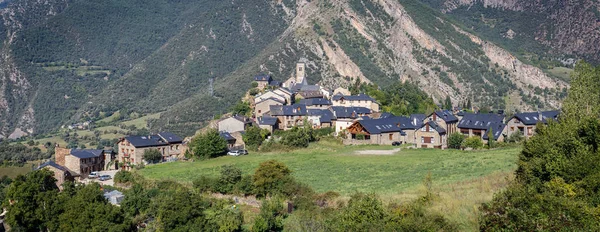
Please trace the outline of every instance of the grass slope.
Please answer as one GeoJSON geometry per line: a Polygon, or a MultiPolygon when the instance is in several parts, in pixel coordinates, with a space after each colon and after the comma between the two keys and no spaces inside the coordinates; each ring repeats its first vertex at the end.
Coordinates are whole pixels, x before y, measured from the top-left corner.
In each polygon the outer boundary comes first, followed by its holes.
{"type": "Polygon", "coordinates": [[[205,161],[191,162],[176,162],[151,165],[139,171],[144,176],[151,179],[169,179],[188,183],[202,175],[218,175],[221,166],[230,164],[239,167],[246,174],[252,173],[260,162],[273,159],[283,162],[293,170],[293,175],[301,181],[310,185],[318,192],[335,191],[347,196],[357,191],[378,193],[383,196],[393,196],[403,192],[417,190],[424,177],[430,172],[434,184],[441,185],[481,178],[494,173],[514,171],[516,164],[516,159],[520,148],[505,148],[493,150],[475,151],[440,150],[418,149],[405,149],[393,155],[355,155],[356,150],[383,149],[389,149],[393,147],[381,146],[344,146],[327,143],[320,143],[309,146],[309,148],[286,153],[252,153],[248,156],[238,157],[222,157],[205,161]]]}

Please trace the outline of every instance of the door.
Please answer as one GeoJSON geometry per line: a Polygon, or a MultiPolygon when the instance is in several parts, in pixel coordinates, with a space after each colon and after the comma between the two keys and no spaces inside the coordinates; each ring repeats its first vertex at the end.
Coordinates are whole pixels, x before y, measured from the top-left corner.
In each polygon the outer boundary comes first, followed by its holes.
{"type": "Polygon", "coordinates": [[[393,134],[389,134],[389,140],[392,141],[393,139],[393,134]]]}

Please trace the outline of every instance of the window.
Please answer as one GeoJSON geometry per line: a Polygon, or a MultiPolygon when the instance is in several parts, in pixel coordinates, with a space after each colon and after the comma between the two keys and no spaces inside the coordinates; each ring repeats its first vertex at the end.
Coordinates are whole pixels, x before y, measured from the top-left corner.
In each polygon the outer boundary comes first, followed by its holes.
{"type": "Polygon", "coordinates": [[[514,127],[512,127],[510,128],[511,132],[514,131],[514,127]]]}
{"type": "Polygon", "coordinates": [[[425,137],[421,137],[421,143],[425,143],[424,138],[425,137]]]}
{"type": "Polygon", "coordinates": [[[302,72],[303,67],[302,69],[302,67],[298,67],[298,71],[302,72]]]}
{"type": "Polygon", "coordinates": [[[424,128],[423,126],[421,129],[422,132],[425,132],[426,130],[425,126],[424,128]]]}
{"type": "Polygon", "coordinates": [[[261,113],[261,110],[258,110],[258,113],[261,113]]]}

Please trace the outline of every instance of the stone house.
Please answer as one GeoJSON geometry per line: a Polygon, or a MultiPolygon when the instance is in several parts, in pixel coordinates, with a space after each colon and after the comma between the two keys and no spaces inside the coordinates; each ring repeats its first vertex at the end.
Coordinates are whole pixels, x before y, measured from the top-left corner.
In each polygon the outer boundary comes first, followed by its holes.
{"type": "Polygon", "coordinates": [[[499,114],[481,113],[483,114],[464,113],[463,118],[459,122],[457,126],[460,133],[464,135],[469,137],[476,136],[482,138],[486,143],[487,139],[488,130],[491,129],[494,135],[494,139],[498,141],[504,141],[504,137],[506,136],[505,126],[506,126],[503,122],[504,116],[499,114]]]}
{"type": "Polygon", "coordinates": [[[227,132],[231,133],[236,132],[245,131],[246,128],[252,124],[252,122],[249,118],[242,116],[234,115],[221,120],[217,123],[218,125],[218,131],[223,132],[227,132]]]}
{"type": "Polygon", "coordinates": [[[447,148],[447,131],[439,124],[435,121],[428,121],[415,131],[416,138],[416,147],[423,148],[434,148],[443,149],[447,148]]]}
{"type": "Polygon", "coordinates": [[[333,106],[356,107],[362,107],[367,108],[373,111],[374,112],[379,112],[379,105],[374,99],[367,95],[363,94],[359,94],[355,96],[337,94],[332,97],[332,102],[333,106]]]}
{"type": "Polygon", "coordinates": [[[335,118],[332,112],[328,109],[307,109],[307,121],[312,124],[313,128],[326,128],[331,127],[333,126],[333,122],[335,118]]]}
{"type": "Polygon", "coordinates": [[[337,95],[341,95],[346,96],[351,95],[351,93],[348,89],[341,87],[336,88],[333,92],[333,96],[337,95]]]}
{"type": "Polygon", "coordinates": [[[54,172],[54,177],[57,181],[56,182],[57,186],[62,190],[62,184],[66,181],[74,181],[75,175],[73,175],[71,171],[67,168],[54,162],[55,161],[49,161],[42,164],[35,169],[38,170],[45,168],[53,172],[54,172]]]}
{"type": "Polygon", "coordinates": [[[254,116],[257,117],[261,117],[266,114],[268,115],[270,112],[270,106],[273,105],[284,105],[286,101],[281,101],[280,99],[276,98],[267,98],[269,99],[264,99],[260,101],[255,103],[254,110],[254,116]]]}
{"type": "Polygon", "coordinates": [[[390,145],[394,142],[406,142],[405,134],[395,120],[388,118],[383,119],[371,119],[359,120],[352,123],[347,129],[346,139],[344,141],[345,144],[371,144],[390,145]]]}
{"type": "Polygon", "coordinates": [[[258,84],[257,88],[261,90],[265,89],[273,80],[271,76],[269,75],[262,74],[254,77],[254,81],[258,84]]]}
{"type": "Polygon", "coordinates": [[[259,117],[257,121],[259,126],[261,129],[265,129],[272,133],[279,128],[280,121],[278,117],[264,116],[260,117],[259,117]]]}
{"type": "Polygon", "coordinates": [[[230,133],[226,132],[219,132],[220,136],[227,141],[227,146],[228,150],[230,150],[234,148],[236,143],[236,138],[233,137],[230,133]]]}
{"type": "Polygon", "coordinates": [[[309,109],[328,109],[331,105],[332,107],[332,103],[330,100],[323,98],[311,98],[309,99],[303,99],[298,102],[300,104],[306,105],[306,108],[309,109]]]}
{"type": "Polygon", "coordinates": [[[183,139],[176,135],[168,132],[162,132],[155,135],[143,136],[130,136],[120,139],[118,143],[118,155],[117,160],[120,168],[126,170],[130,170],[133,166],[144,162],[143,157],[145,150],[157,149],[162,155],[163,161],[180,156],[185,149],[186,149],[183,143],[183,139]]]}
{"type": "Polygon", "coordinates": [[[306,120],[307,113],[306,106],[299,104],[293,104],[295,105],[273,106],[270,107],[270,112],[271,116],[279,118],[279,129],[284,130],[288,130],[295,126],[302,126],[305,118],[306,120]]]}
{"type": "Polygon", "coordinates": [[[106,166],[105,160],[106,156],[104,150],[88,149],[69,149],[57,147],[55,149],[55,159],[57,164],[65,167],[71,171],[72,173],[82,177],[87,177],[91,172],[104,170],[106,166]]]}
{"type": "Polygon", "coordinates": [[[276,90],[274,91],[268,91],[260,95],[258,95],[255,97],[254,98],[254,105],[259,102],[260,102],[264,100],[272,98],[285,103],[286,104],[288,104],[292,101],[291,96],[288,97],[287,95],[279,95],[282,93],[286,93],[283,91],[280,92],[276,90]]]}
{"type": "Polygon", "coordinates": [[[441,127],[445,130],[447,134],[451,134],[457,132],[458,130],[457,123],[458,125],[459,120],[453,113],[447,110],[440,110],[434,112],[425,118],[428,118],[423,122],[425,123],[428,121],[432,121],[436,122],[437,125],[441,127]]]}
{"type": "Polygon", "coordinates": [[[279,88],[272,91],[272,92],[278,95],[283,97],[285,100],[287,104],[293,104],[294,102],[293,103],[294,98],[294,94],[289,89],[285,88],[279,88]]]}
{"type": "Polygon", "coordinates": [[[333,126],[335,127],[336,135],[340,133],[346,129],[351,125],[357,120],[365,118],[365,119],[369,117],[372,113],[370,109],[362,107],[349,107],[337,106],[333,106],[329,108],[333,113],[333,126]]]}
{"type": "Polygon", "coordinates": [[[534,135],[537,123],[547,124],[548,120],[552,120],[557,121],[558,119],[559,111],[546,111],[542,112],[530,112],[518,113],[513,116],[507,123],[507,136],[510,136],[515,133],[520,133],[527,139],[534,135]]]}

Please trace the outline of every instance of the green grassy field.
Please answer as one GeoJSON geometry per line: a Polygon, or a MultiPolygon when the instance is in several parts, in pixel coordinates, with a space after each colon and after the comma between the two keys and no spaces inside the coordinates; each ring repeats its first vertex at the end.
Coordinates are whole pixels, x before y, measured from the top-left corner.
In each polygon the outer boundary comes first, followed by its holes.
{"type": "Polygon", "coordinates": [[[161,113],[157,113],[155,114],[147,115],[139,118],[123,122],[122,124],[123,124],[127,126],[133,125],[137,128],[146,128],[147,126],[147,120],[151,119],[155,119],[159,118],[161,113]]]}
{"type": "Polygon", "coordinates": [[[309,148],[286,153],[252,153],[248,156],[236,157],[222,157],[205,161],[164,163],[155,165],[151,165],[139,171],[144,176],[151,179],[169,179],[188,183],[202,175],[218,175],[221,166],[229,164],[237,166],[247,174],[252,173],[260,162],[273,159],[283,162],[293,171],[293,175],[299,180],[310,185],[318,192],[335,191],[347,196],[357,191],[366,192],[374,192],[384,196],[392,196],[417,189],[426,175],[430,172],[434,184],[439,185],[450,184],[484,177],[494,173],[511,172],[516,168],[516,159],[520,148],[513,147],[491,150],[473,151],[415,149],[404,149],[392,155],[356,155],[356,150],[385,149],[392,149],[392,146],[353,146],[347,147],[326,143],[312,144],[309,148]]]}
{"type": "Polygon", "coordinates": [[[543,70],[545,71],[551,75],[559,78],[565,81],[569,81],[570,80],[570,76],[573,72],[574,70],[569,68],[563,67],[555,67],[551,69],[547,69],[543,70]]]}
{"type": "Polygon", "coordinates": [[[11,166],[4,167],[0,167],[0,177],[5,176],[7,176],[11,178],[14,178],[19,175],[23,175],[31,171],[32,169],[31,163],[26,163],[23,167],[11,166]]]}

